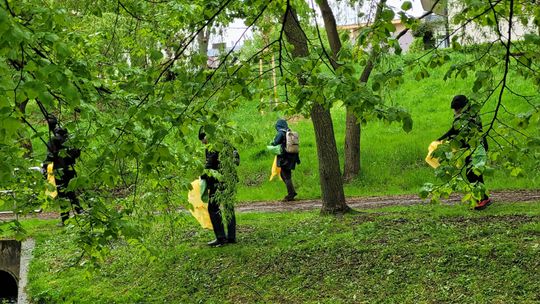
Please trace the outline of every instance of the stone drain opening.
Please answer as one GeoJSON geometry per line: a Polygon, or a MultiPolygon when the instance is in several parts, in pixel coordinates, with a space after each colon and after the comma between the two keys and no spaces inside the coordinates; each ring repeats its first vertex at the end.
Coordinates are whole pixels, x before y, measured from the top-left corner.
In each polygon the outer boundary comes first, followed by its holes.
{"type": "Polygon", "coordinates": [[[18,290],[20,277],[19,278],[21,255],[21,242],[13,240],[0,240],[0,303],[17,303],[17,301],[19,294],[18,290]]]}
{"type": "Polygon", "coordinates": [[[0,303],[4,303],[6,301],[9,303],[14,303],[18,296],[18,288],[16,279],[9,273],[4,271],[0,271],[0,286],[3,286],[0,289],[0,303]]]}

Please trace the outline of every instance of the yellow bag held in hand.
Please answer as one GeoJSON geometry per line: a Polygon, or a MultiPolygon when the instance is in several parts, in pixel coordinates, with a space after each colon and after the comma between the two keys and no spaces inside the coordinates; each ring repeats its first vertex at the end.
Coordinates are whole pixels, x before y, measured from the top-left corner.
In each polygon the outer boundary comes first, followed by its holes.
{"type": "Polygon", "coordinates": [[[209,215],[208,210],[208,204],[203,202],[201,198],[200,178],[191,182],[192,188],[188,193],[188,202],[194,207],[190,211],[191,213],[200,224],[203,228],[212,230],[213,228],[209,215]]]}
{"type": "Polygon", "coordinates": [[[271,171],[271,175],[269,180],[272,181],[275,176],[279,176],[278,177],[281,181],[280,171],[281,173],[281,168],[277,166],[277,154],[274,159],[271,171]]]}
{"type": "Polygon", "coordinates": [[[437,158],[432,157],[432,153],[436,150],[439,145],[442,144],[442,141],[432,141],[428,148],[428,153],[425,159],[425,160],[431,167],[436,168],[440,166],[440,164],[437,158]]]}
{"type": "Polygon", "coordinates": [[[56,183],[54,175],[53,167],[53,163],[51,163],[47,165],[47,182],[54,187],[54,191],[49,191],[48,187],[45,191],[45,194],[53,199],[57,197],[58,195],[56,183]]]}

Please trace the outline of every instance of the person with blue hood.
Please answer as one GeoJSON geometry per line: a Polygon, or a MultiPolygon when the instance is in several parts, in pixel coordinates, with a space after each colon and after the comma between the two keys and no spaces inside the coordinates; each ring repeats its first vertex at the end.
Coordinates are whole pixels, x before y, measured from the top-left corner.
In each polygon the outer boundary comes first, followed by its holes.
{"type": "Polygon", "coordinates": [[[300,159],[298,153],[288,153],[286,150],[286,146],[287,142],[286,137],[287,131],[290,131],[286,120],[282,119],[278,119],[275,126],[277,133],[272,143],[273,146],[281,145],[281,153],[277,157],[277,166],[281,168],[280,176],[285,184],[286,185],[287,193],[283,200],[284,202],[293,201],[297,194],[295,190],[294,185],[292,179],[292,170],[295,170],[296,164],[300,164],[300,159]]]}

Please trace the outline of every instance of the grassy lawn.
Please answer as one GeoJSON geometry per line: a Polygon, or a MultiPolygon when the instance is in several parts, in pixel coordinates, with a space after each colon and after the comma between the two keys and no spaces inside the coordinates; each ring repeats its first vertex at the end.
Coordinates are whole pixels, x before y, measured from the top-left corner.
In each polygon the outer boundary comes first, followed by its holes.
{"type": "Polygon", "coordinates": [[[68,230],[60,230],[54,226],[55,221],[24,220],[23,225],[37,240],[29,275],[29,295],[38,303],[371,303],[379,302],[392,303],[538,303],[540,297],[540,202],[532,203],[496,204],[482,212],[474,212],[463,206],[420,205],[367,210],[341,218],[320,217],[317,212],[250,214],[239,214],[239,244],[207,249],[205,242],[212,238],[212,233],[200,229],[191,217],[174,215],[158,218],[146,235],[144,251],[141,246],[129,246],[120,242],[111,243],[113,253],[93,272],[81,267],[69,267],[80,264],[80,252],[68,230]]]}

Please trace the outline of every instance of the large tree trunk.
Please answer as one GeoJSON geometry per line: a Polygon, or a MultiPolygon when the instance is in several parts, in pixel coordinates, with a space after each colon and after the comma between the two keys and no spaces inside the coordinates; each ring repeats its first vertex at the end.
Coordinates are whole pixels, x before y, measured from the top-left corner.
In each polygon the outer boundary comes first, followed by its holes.
{"type": "MultiPolygon", "coordinates": [[[[347,182],[357,176],[360,171],[360,136],[361,134],[360,125],[356,117],[348,107],[346,113],[346,128],[344,152],[344,163],[343,180],[347,182]]],[[[334,15],[329,5],[327,0],[319,0],[319,5],[324,22],[327,35],[333,55],[332,61],[332,65],[335,69],[339,66],[337,62],[337,55],[341,49],[342,45],[340,40],[334,15]]]]}
{"type": "MultiPolygon", "coordinates": [[[[319,104],[315,104],[310,111],[311,117],[315,132],[319,165],[319,170],[322,199],[322,206],[321,213],[326,214],[334,214],[346,212],[350,210],[345,201],[343,186],[340,169],[339,160],[330,111],[319,104]]],[[[307,57],[309,54],[307,39],[300,26],[296,14],[292,8],[288,6],[284,20],[284,31],[288,40],[294,47],[292,53],[294,57],[307,57]]],[[[300,84],[304,83],[303,79],[299,77],[300,84]]]]}
{"type": "Polygon", "coordinates": [[[321,213],[326,214],[334,214],[346,212],[351,209],[346,205],[340,169],[339,160],[332,119],[329,111],[319,104],[315,104],[312,108],[310,112],[315,132],[317,147],[320,181],[322,197],[322,206],[321,213]]]}

